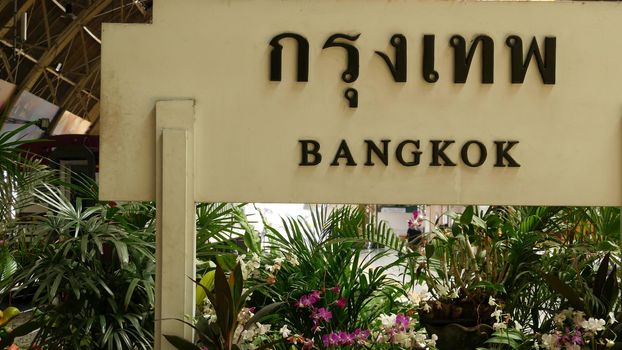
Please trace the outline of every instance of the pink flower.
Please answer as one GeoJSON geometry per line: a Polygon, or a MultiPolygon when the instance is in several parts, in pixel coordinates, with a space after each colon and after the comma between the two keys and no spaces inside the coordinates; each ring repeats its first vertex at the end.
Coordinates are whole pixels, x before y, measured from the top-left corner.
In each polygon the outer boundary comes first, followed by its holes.
{"type": "Polygon", "coordinates": [[[340,285],[338,283],[337,285],[331,288],[330,291],[336,294],[339,294],[341,289],[340,285]]]}
{"type": "Polygon", "coordinates": [[[334,303],[338,308],[343,309],[346,307],[347,303],[347,299],[343,298],[340,298],[334,303]]]}
{"type": "Polygon", "coordinates": [[[332,346],[330,339],[328,334],[323,334],[321,338],[324,345],[326,347],[332,346]]]}
{"type": "Polygon", "coordinates": [[[353,335],[343,331],[338,332],[339,340],[340,345],[344,345],[345,346],[354,344],[354,339],[353,335]]]}
{"type": "Polygon", "coordinates": [[[316,290],[315,290],[310,293],[311,294],[304,295],[296,302],[296,306],[300,308],[309,307],[313,306],[315,304],[321,299],[320,292],[316,290]]]}
{"type": "Polygon", "coordinates": [[[314,290],[309,294],[309,298],[312,300],[312,304],[314,304],[320,300],[321,298],[320,292],[318,290],[314,290]]]}
{"type": "Polygon", "coordinates": [[[308,307],[312,305],[311,301],[307,295],[303,295],[296,303],[296,306],[300,308],[308,307]]]}
{"type": "Polygon", "coordinates": [[[572,343],[578,345],[582,345],[584,344],[581,331],[579,328],[575,328],[575,330],[574,334],[571,339],[572,343]]]}
{"type": "Polygon", "coordinates": [[[358,329],[351,333],[343,331],[329,333],[322,336],[322,341],[325,347],[349,346],[356,345],[365,345],[367,338],[369,338],[370,334],[369,330],[362,330],[358,329]]]}
{"type": "Polygon", "coordinates": [[[332,318],[332,313],[325,308],[323,307],[312,312],[312,316],[314,319],[323,320],[327,322],[332,318]]]}
{"type": "Polygon", "coordinates": [[[366,340],[370,335],[371,334],[369,330],[366,330],[356,329],[353,335],[359,345],[360,345],[364,344],[366,340]]]}
{"type": "Polygon", "coordinates": [[[314,340],[312,339],[305,339],[302,349],[305,350],[311,350],[313,348],[314,344],[314,340]]]}
{"type": "Polygon", "coordinates": [[[330,345],[334,346],[339,344],[339,337],[337,333],[331,333],[329,336],[330,345]]]}
{"type": "Polygon", "coordinates": [[[395,322],[399,329],[404,330],[408,329],[410,322],[410,321],[409,317],[402,314],[397,314],[396,317],[395,322]]]}

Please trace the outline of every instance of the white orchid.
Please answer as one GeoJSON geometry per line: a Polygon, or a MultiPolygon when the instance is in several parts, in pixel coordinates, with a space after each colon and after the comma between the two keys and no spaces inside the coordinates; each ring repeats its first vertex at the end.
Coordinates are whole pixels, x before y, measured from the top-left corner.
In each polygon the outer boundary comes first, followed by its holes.
{"type": "Polygon", "coordinates": [[[256,323],[257,331],[259,335],[263,335],[265,334],[270,330],[271,326],[270,324],[266,324],[256,323]]]}
{"type": "Polygon", "coordinates": [[[608,315],[609,320],[608,321],[609,324],[613,324],[617,322],[616,318],[613,312],[609,312],[608,315]]]}
{"type": "Polygon", "coordinates": [[[606,325],[606,321],[602,319],[596,319],[591,317],[586,321],[581,322],[581,327],[589,331],[596,332],[604,330],[604,326],[606,325]]]}
{"type": "Polygon", "coordinates": [[[549,334],[543,334],[542,339],[543,345],[545,349],[556,350],[560,350],[560,348],[558,344],[557,343],[557,338],[555,335],[549,334]]]}
{"type": "Polygon", "coordinates": [[[396,319],[396,315],[395,314],[391,315],[381,314],[380,316],[380,320],[383,327],[387,329],[390,328],[392,328],[395,324],[396,319]]]}
{"type": "Polygon", "coordinates": [[[493,328],[496,332],[497,331],[504,329],[507,329],[507,324],[503,322],[496,322],[493,324],[493,328]]]}
{"type": "Polygon", "coordinates": [[[283,338],[287,338],[291,334],[291,330],[289,330],[287,325],[284,325],[279,331],[283,338]]]}
{"type": "Polygon", "coordinates": [[[495,317],[496,321],[499,322],[500,322],[501,317],[502,315],[502,311],[500,309],[496,309],[491,315],[491,316],[495,317]]]}

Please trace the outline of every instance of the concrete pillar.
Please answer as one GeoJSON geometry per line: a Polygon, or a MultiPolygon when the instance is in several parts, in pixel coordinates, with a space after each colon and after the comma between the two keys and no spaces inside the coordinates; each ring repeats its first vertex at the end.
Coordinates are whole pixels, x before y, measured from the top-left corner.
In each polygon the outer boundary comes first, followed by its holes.
{"type": "Polygon", "coordinates": [[[192,328],[176,320],[165,320],[169,318],[187,319],[194,316],[195,306],[195,286],[189,277],[195,277],[195,242],[196,236],[195,219],[194,180],[194,100],[176,100],[174,101],[160,101],[156,103],[156,193],[157,215],[156,258],[155,346],[156,350],[170,350],[174,349],[162,335],[177,335],[192,341],[193,332],[192,328]]]}

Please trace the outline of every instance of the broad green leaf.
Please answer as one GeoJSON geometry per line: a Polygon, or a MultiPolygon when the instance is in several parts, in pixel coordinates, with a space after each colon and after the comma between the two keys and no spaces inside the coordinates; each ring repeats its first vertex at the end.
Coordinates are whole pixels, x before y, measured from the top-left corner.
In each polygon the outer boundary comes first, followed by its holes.
{"type": "Polygon", "coordinates": [[[63,274],[62,273],[58,273],[50,289],[49,294],[51,298],[54,298],[55,297],[59,286],[63,278],[63,274]]]}
{"type": "Polygon", "coordinates": [[[460,223],[463,225],[468,225],[472,223],[472,219],[474,214],[474,206],[467,206],[464,210],[460,217],[460,223]]]}
{"type": "Polygon", "coordinates": [[[118,257],[120,261],[123,265],[127,264],[129,261],[129,255],[127,245],[120,241],[116,240],[112,240],[113,243],[117,252],[118,257]]]}
{"type": "Polygon", "coordinates": [[[136,287],[140,281],[138,278],[133,278],[128,286],[128,288],[125,297],[124,304],[124,308],[127,309],[133,295],[134,291],[136,287]]]}
{"type": "Polygon", "coordinates": [[[568,300],[571,305],[575,308],[579,310],[584,309],[583,303],[579,295],[575,291],[575,290],[566,284],[560,279],[555,275],[546,273],[542,273],[541,275],[550,287],[559,293],[568,300]]]}
{"type": "Polygon", "coordinates": [[[594,280],[594,289],[593,291],[595,295],[600,298],[602,297],[603,290],[607,277],[607,273],[609,268],[610,254],[611,253],[607,253],[601,262],[595,277],[594,280]]]}
{"type": "Polygon", "coordinates": [[[215,302],[212,303],[217,315],[217,321],[223,333],[229,333],[231,323],[234,317],[237,318],[237,313],[232,301],[232,293],[223,270],[218,265],[216,266],[214,296],[215,294],[215,302]]]}
{"type": "Polygon", "coordinates": [[[236,264],[235,268],[231,274],[230,278],[233,282],[229,284],[232,288],[233,305],[237,305],[240,300],[242,293],[244,283],[243,276],[240,264],[236,264]]]}
{"type": "Polygon", "coordinates": [[[214,281],[215,271],[213,270],[206,273],[201,279],[196,288],[196,304],[199,305],[202,303],[207,296],[206,295],[204,288],[206,288],[209,290],[213,290],[214,286],[214,281]]]}
{"type": "Polygon", "coordinates": [[[256,324],[255,323],[259,322],[264,318],[274,313],[280,307],[285,303],[283,302],[276,302],[278,303],[273,303],[263,307],[256,313],[254,315],[246,324],[244,328],[244,329],[248,329],[250,326],[254,326],[256,324]]]}

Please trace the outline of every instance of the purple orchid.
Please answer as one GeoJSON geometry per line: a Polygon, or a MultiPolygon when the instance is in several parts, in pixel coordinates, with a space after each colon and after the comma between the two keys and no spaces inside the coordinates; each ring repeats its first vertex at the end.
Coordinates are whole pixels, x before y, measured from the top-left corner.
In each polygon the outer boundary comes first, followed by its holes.
{"type": "Polygon", "coordinates": [[[341,309],[344,309],[346,307],[347,303],[347,299],[343,298],[339,298],[341,299],[336,300],[334,304],[335,304],[335,306],[341,309]]]}
{"type": "Polygon", "coordinates": [[[323,307],[313,311],[312,317],[316,319],[323,320],[327,322],[332,318],[332,312],[323,307]]]}

